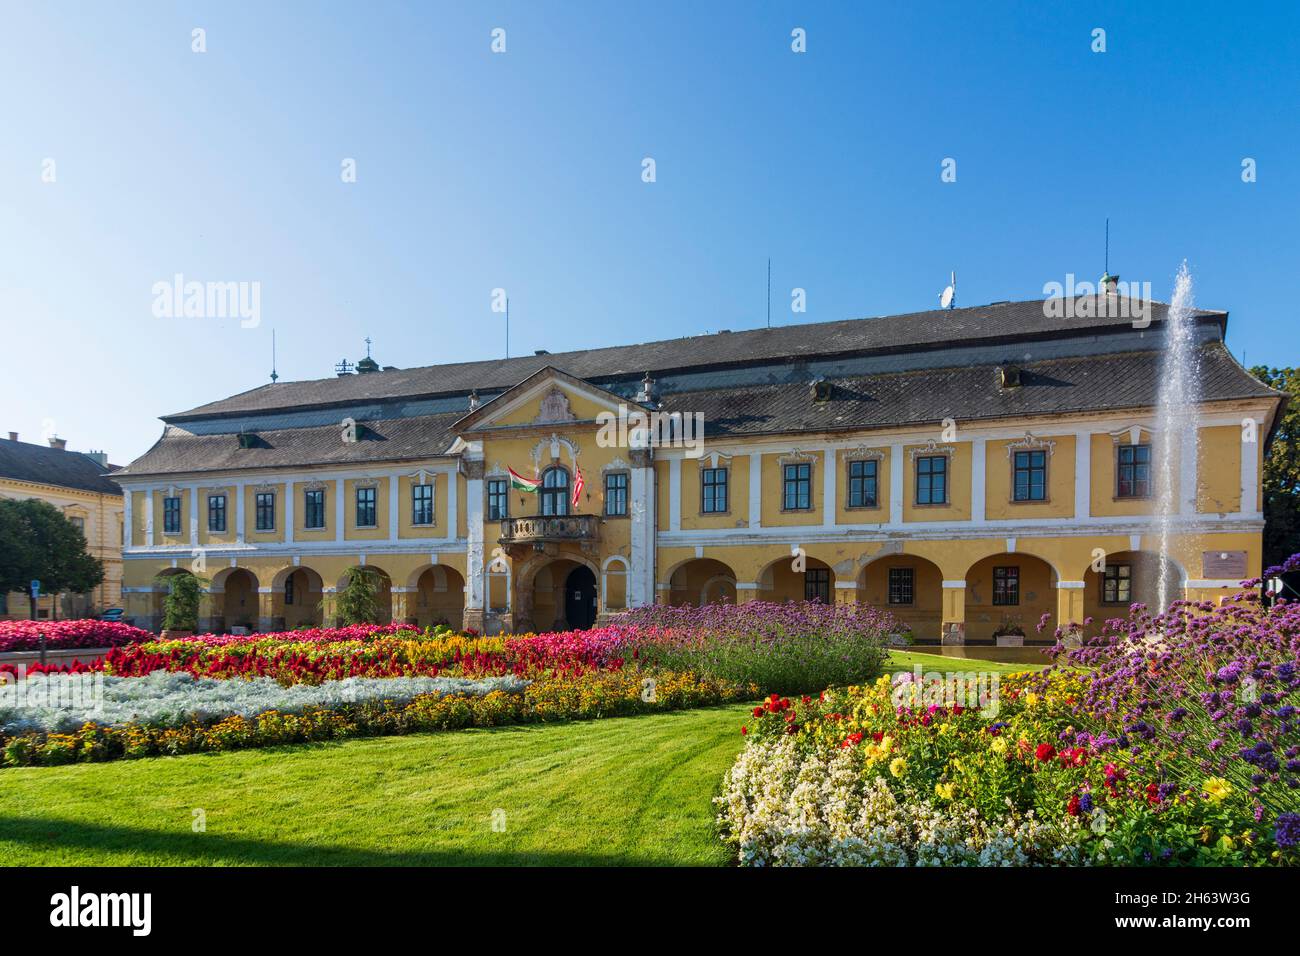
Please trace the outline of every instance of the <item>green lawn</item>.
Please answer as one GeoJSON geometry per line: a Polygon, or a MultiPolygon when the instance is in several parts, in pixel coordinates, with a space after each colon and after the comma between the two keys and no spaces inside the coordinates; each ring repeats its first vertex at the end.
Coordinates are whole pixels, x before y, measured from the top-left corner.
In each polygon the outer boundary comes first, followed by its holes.
{"type": "MultiPolygon", "coordinates": [[[[731,705],[701,710],[574,723],[470,730],[215,754],[57,767],[0,770],[0,865],[278,865],[613,864],[724,865],[729,856],[715,834],[711,801],[743,741],[738,732],[753,705],[731,705]],[[192,832],[195,809],[206,813],[206,831],[192,832]],[[504,810],[504,832],[492,829],[495,810],[504,810]]],[[[937,670],[1022,668],[896,651],[890,669],[910,669],[916,662],[937,670]]]]}

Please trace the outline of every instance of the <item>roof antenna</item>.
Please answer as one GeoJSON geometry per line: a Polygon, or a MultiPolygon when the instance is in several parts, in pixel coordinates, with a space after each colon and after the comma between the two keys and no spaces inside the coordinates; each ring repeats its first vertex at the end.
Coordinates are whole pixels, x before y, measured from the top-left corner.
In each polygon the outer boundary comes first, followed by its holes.
{"type": "Polygon", "coordinates": [[[1109,217],[1106,217],[1105,224],[1104,269],[1104,274],[1109,275],[1109,217]]]}
{"type": "Polygon", "coordinates": [[[956,284],[955,270],[950,273],[950,283],[939,296],[941,309],[950,310],[955,307],[955,288],[956,284]]]}
{"type": "Polygon", "coordinates": [[[771,329],[771,310],[770,312],[771,302],[770,292],[771,286],[771,261],[769,256],[767,263],[767,328],[771,329]]]}
{"type": "Polygon", "coordinates": [[[510,357],[509,350],[509,300],[507,295],[505,302],[505,356],[507,360],[510,357]]]}
{"type": "Polygon", "coordinates": [[[272,331],[272,370],[270,374],[271,384],[275,384],[279,377],[276,370],[276,334],[274,328],[272,331]]]}

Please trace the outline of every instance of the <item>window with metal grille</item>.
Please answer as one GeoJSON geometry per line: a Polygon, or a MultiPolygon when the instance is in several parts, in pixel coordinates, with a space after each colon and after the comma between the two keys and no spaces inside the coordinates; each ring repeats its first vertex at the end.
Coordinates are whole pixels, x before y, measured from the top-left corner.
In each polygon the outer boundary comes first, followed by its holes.
{"type": "Polygon", "coordinates": [[[487,480],[487,521],[498,521],[505,520],[509,515],[508,498],[508,483],[506,479],[496,478],[487,480]]]}
{"type": "Polygon", "coordinates": [[[911,605],[914,601],[914,568],[890,568],[888,578],[888,603],[892,605],[911,605]]]}
{"type": "Polygon", "coordinates": [[[304,492],[304,528],[308,530],[319,530],[325,528],[325,489],[309,489],[304,492]]]}
{"type": "Polygon", "coordinates": [[[181,530],[181,499],[177,497],[164,497],[163,502],[163,534],[179,534],[181,530]]]}
{"type": "Polygon", "coordinates": [[[208,500],[208,531],[216,533],[224,533],[227,529],[227,500],[225,495],[209,495],[208,500]]]}
{"type": "Polygon", "coordinates": [[[783,510],[789,511],[802,510],[811,510],[812,505],[811,490],[811,463],[797,463],[783,465],[783,510]]]}
{"type": "Polygon", "coordinates": [[[412,524],[418,526],[429,526],[434,524],[433,495],[434,486],[430,484],[412,485],[412,524]]]}
{"type": "Polygon", "coordinates": [[[605,515],[614,517],[627,516],[628,512],[628,487],[629,475],[625,472],[613,472],[605,474],[605,515]]]}
{"type": "Polygon", "coordinates": [[[828,568],[811,568],[805,571],[805,599],[820,601],[824,603],[830,604],[830,573],[828,568]]]}
{"type": "Polygon", "coordinates": [[[941,456],[925,456],[916,458],[916,503],[920,505],[947,504],[947,482],[946,484],[948,457],[941,456]]]}
{"type": "Polygon", "coordinates": [[[869,508],[877,506],[878,468],[878,460],[862,460],[848,462],[848,508],[869,508]]]}
{"type": "Polygon", "coordinates": [[[376,527],[376,488],[370,487],[358,487],[356,491],[356,525],[360,528],[376,527]]]}
{"type": "Polygon", "coordinates": [[[264,492],[255,494],[255,530],[260,532],[275,531],[275,492],[264,492]]]}
{"type": "Polygon", "coordinates": [[[1112,604],[1128,604],[1132,602],[1132,566],[1128,564],[1107,564],[1104,569],[1102,577],[1102,590],[1101,599],[1103,603],[1112,604]]]}
{"type": "Polygon", "coordinates": [[[295,602],[294,578],[292,574],[285,580],[284,601],[286,606],[292,606],[295,602]]]}
{"type": "Polygon", "coordinates": [[[1015,501],[1044,501],[1046,497],[1046,455],[1045,451],[1017,451],[1014,455],[1014,488],[1013,497],[1015,501]]]}
{"type": "Polygon", "coordinates": [[[718,468],[706,468],[701,470],[702,484],[702,499],[701,512],[707,514],[725,513],[729,510],[728,497],[728,469],[724,467],[718,468]]]}
{"type": "Polygon", "coordinates": [[[994,567],[993,572],[993,605],[998,606],[1018,605],[1020,601],[1019,592],[1019,567],[994,567]]]}
{"type": "Polygon", "coordinates": [[[1143,498],[1151,496],[1151,447],[1150,444],[1122,445],[1117,448],[1117,498],[1143,498]]]}

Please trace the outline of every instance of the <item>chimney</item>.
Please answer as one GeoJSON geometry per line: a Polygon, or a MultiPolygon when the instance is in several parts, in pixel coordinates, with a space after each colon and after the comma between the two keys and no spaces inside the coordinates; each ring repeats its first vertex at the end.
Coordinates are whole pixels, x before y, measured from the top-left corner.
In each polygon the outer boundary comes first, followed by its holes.
{"type": "Polygon", "coordinates": [[[66,450],[66,439],[59,438],[55,436],[51,436],[48,441],[50,447],[57,450],[66,450]]]}
{"type": "Polygon", "coordinates": [[[1099,284],[1103,294],[1112,295],[1117,294],[1118,289],[1119,275],[1110,275],[1107,271],[1101,278],[1099,284]]]}
{"type": "Polygon", "coordinates": [[[107,468],[108,464],[108,457],[106,452],[95,450],[81,453],[94,461],[102,468],[107,468]]]}
{"type": "Polygon", "coordinates": [[[8,434],[10,441],[17,442],[19,439],[19,433],[15,431],[10,431],[8,434]]]}

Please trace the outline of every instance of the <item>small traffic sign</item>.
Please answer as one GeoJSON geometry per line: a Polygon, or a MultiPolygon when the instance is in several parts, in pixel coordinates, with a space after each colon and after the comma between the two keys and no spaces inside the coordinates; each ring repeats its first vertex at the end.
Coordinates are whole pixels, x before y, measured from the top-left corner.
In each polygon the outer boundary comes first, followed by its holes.
{"type": "Polygon", "coordinates": [[[30,592],[33,597],[39,597],[40,595],[41,583],[39,579],[33,579],[30,583],[30,592]]]}

